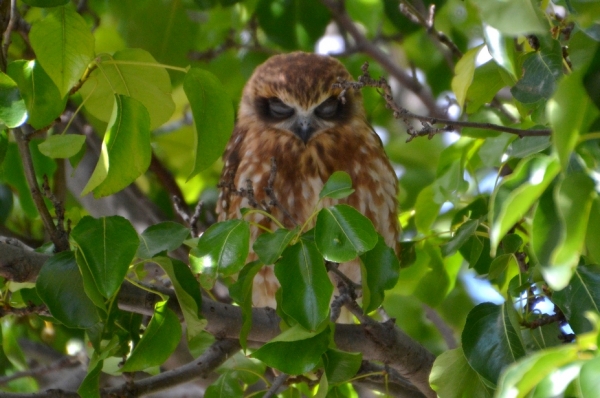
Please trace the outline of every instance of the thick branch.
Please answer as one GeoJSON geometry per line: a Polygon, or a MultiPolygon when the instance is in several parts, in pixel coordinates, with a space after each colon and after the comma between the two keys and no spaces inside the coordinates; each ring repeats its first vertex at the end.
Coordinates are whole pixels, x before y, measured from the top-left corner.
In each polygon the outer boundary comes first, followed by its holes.
{"type": "Polygon", "coordinates": [[[50,255],[35,252],[31,249],[13,240],[0,237],[0,275],[6,279],[18,282],[34,282],[41,268],[50,255]]]}

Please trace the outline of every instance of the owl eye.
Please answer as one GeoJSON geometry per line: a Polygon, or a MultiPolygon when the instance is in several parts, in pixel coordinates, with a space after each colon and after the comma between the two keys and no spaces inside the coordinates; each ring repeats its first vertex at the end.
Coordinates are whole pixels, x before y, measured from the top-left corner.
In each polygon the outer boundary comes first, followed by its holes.
{"type": "Polygon", "coordinates": [[[331,97],[326,100],[318,106],[315,110],[315,114],[319,117],[323,119],[330,119],[334,117],[338,114],[338,108],[340,103],[336,97],[331,97]]]}
{"type": "Polygon", "coordinates": [[[285,119],[291,117],[295,113],[294,108],[290,107],[277,98],[269,98],[268,101],[269,114],[273,117],[277,119],[285,119]]]}

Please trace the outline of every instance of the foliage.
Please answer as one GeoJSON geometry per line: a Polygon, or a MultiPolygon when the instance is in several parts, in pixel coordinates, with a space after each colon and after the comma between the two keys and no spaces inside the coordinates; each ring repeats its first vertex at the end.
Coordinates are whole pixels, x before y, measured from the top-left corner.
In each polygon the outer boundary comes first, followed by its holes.
{"type": "MultiPolygon", "coordinates": [[[[0,235],[20,239],[48,257],[38,276],[20,278],[7,259],[9,244],[0,240],[0,268],[3,311],[0,372],[15,376],[1,386],[3,391],[28,393],[47,388],[34,366],[19,341],[25,339],[66,354],[68,342],[86,342],[89,372],[79,388],[80,396],[100,396],[100,374],[158,373],[181,341],[194,358],[211,353],[208,312],[239,308],[237,336],[245,351],[213,365],[220,376],[206,391],[206,396],[248,396],[292,375],[281,396],[358,396],[349,381],[394,395],[411,383],[425,396],[455,397],[596,396],[599,370],[600,242],[600,6],[586,0],[454,0],[429,2],[401,0],[182,0],[117,1],[17,0],[14,12],[0,0],[0,25],[5,34],[0,63],[0,235]],[[362,91],[369,121],[382,135],[388,155],[399,171],[402,236],[400,260],[383,242],[368,219],[349,206],[339,204],[315,210],[311,221],[294,229],[267,230],[253,242],[247,215],[261,210],[248,208],[241,219],[215,223],[214,207],[222,153],[233,129],[235,109],[251,71],[271,54],[296,50],[308,51],[336,40],[346,47],[338,57],[363,86],[362,91]],[[391,368],[378,368],[367,352],[345,352],[338,345],[345,328],[331,321],[344,303],[367,329],[388,316],[415,341],[437,356],[434,364],[415,357],[415,368],[431,369],[428,386],[399,377],[390,358],[391,368]],[[262,319],[251,306],[252,280],[263,265],[272,265],[281,286],[278,296],[279,334],[260,341],[255,323],[262,319]],[[362,276],[361,299],[356,304],[352,285],[336,293],[330,278],[339,262],[360,262],[362,276]],[[148,307],[125,306],[122,293],[133,284],[159,297],[148,307]],[[217,307],[214,299],[233,300],[238,307],[217,307]],[[284,373],[273,380],[267,366],[284,373]],[[245,264],[251,249],[259,260],[245,264]],[[232,297],[221,297],[226,286],[232,297]],[[203,205],[187,211],[202,199],[203,205]]],[[[352,194],[352,182],[346,173],[334,173],[319,196],[334,201],[352,194]]]]}

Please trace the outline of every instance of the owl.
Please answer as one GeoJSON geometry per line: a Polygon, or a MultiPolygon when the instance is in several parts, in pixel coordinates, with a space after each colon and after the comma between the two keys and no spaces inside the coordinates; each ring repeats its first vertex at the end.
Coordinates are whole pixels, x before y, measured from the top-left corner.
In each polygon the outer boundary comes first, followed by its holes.
{"type": "MultiPolygon", "coordinates": [[[[277,171],[271,185],[274,195],[281,206],[271,207],[269,212],[287,228],[304,223],[316,207],[322,208],[341,203],[351,205],[372,221],[376,230],[383,236],[387,245],[396,249],[400,230],[397,217],[397,177],[384,151],[381,140],[367,121],[360,92],[356,90],[347,91],[343,101],[339,96],[342,90],[333,86],[339,79],[352,80],[351,75],[339,61],[331,57],[301,52],[273,56],[257,68],[244,88],[235,128],[223,156],[224,167],[219,185],[221,189],[217,206],[220,221],[240,217],[242,208],[251,206],[247,196],[241,196],[235,192],[247,188],[250,180],[256,203],[268,203],[270,199],[265,189],[270,185],[272,158],[275,162],[277,171]],[[319,203],[319,193],[332,173],[342,170],[350,175],[355,192],[343,200],[325,199],[319,203]]],[[[265,266],[255,277],[253,287],[253,305],[276,307],[275,293],[280,286],[271,266],[265,266]]],[[[339,269],[354,282],[360,283],[360,266],[356,260],[340,265],[339,269]]],[[[250,220],[273,230],[278,228],[269,218],[254,212],[250,220]]],[[[254,226],[250,236],[253,242],[262,231],[254,226]]],[[[249,260],[257,259],[252,252],[249,260]]]]}

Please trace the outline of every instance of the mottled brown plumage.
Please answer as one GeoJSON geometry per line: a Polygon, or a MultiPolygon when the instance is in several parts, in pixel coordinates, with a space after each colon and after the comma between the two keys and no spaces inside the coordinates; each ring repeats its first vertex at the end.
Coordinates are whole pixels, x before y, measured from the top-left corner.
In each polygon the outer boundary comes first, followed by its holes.
{"type": "MultiPolygon", "coordinates": [[[[336,171],[346,171],[351,177],[356,191],[346,199],[338,200],[326,199],[318,205],[324,207],[339,203],[348,203],[369,218],[390,247],[396,248],[399,231],[397,216],[397,179],[378,136],[367,122],[360,92],[351,90],[345,94],[345,104],[337,98],[342,89],[331,87],[341,78],[347,80],[353,79],[343,65],[334,58],[313,54],[297,52],[291,54],[274,56],[258,67],[244,89],[236,126],[223,157],[225,164],[222,176],[218,209],[220,220],[241,217],[240,209],[249,206],[248,199],[232,193],[232,188],[246,188],[247,180],[251,180],[257,202],[269,201],[265,191],[269,180],[272,158],[276,160],[277,172],[273,187],[276,198],[298,223],[306,221],[318,203],[318,194],[331,174],[336,171]]],[[[265,267],[254,280],[253,301],[256,306],[275,306],[275,293],[279,285],[271,267],[265,267]]],[[[357,261],[340,265],[342,272],[355,281],[360,281],[360,270],[357,261]]],[[[293,223],[278,207],[271,207],[272,214],[288,228],[293,228],[293,223]]],[[[259,214],[252,214],[252,220],[273,230],[277,228],[271,220],[259,214]]],[[[258,227],[252,231],[252,240],[256,239],[259,232],[258,227]]]]}

